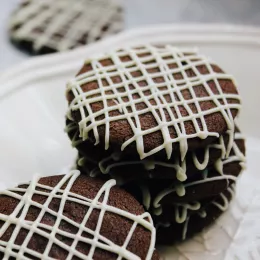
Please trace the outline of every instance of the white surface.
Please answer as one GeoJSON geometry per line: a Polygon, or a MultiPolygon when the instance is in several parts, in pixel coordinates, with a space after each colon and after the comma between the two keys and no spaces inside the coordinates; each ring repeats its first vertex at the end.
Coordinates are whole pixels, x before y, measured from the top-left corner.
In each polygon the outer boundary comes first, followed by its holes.
{"type": "Polygon", "coordinates": [[[260,259],[260,195],[258,169],[260,154],[260,118],[259,114],[260,106],[258,99],[260,95],[259,84],[260,50],[260,31],[248,28],[218,27],[165,26],[128,32],[102,42],[67,53],[47,56],[29,61],[5,73],[0,76],[0,116],[1,120],[0,143],[2,148],[0,154],[0,168],[1,188],[14,185],[22,181],[28,181],[36,171],[44,176],[64,172],[72,165],[76,152],[70,147],[70,143],[64,131],[64,117],[66,110],[66,101],[64,95],[66,82],[73,76],[87,57],[122,44],[130,44],[143,41],[156,42],[166,42],[188,47],[198,46],[202,52],[210,56],[225,69],[234,74],[237,79],[244,104],[240,120],[242,128],[247,136],[248,168],[239,183],[238,194],[230,209],[217,223],[214,227],[191,240],[178,246],[163,249],[165,259],[219,260],[240,259],[260,259]]]}

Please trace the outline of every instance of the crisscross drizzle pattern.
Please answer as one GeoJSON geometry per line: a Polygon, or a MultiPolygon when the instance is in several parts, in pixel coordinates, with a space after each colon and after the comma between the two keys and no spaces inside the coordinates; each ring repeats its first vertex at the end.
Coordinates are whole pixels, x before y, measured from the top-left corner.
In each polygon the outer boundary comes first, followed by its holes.
{"type": "Polygon", "coordinates": [[[67,50],[82,45],[93,42],[101,38],[120,31],[123,25],[123,19],[120,2],[115,0],[79,0],[75,1],[67,0],[45,0],[43,1],[34,0],[24,1],[25,4],[13,15],[10,21],[11,37],[15,40],[28,40],[33,42],[33,50],[37,51],[46,46],[54,50],[61,51],[67,50]]]}
{"type": "MultiPolygon", "coordinates": [[[[92,69],[79,75],[68,83],[67,92],[73,94],[73,99],[70,103],[68,114],[68,118],[73,121],[72,112],[78,111],[80,115],[79,125],[80,135],[83,140],[88,139],[89,133],[93,132],[96,144],[100,143],[99,127],[105,127],[104,140],[106,150],[110,147],[110,129],[115,122],[126,120],[131,129],[133,135],[125,140],[121,147],[123,151],[127,146],[135,144],[141,160],[164,149],[169,159],[172,155],[173,149],[173,143],[179,143],[181,159],[185,158],[188,148],[187,140],[198,137],[204,139],[210,136],[218,137],[220,133],[209,131],[205,117],[219,112],[225,120],[229,132],[234,134],[234,123],[231,109],[240,110],[240,99],[238,93],[226,93],[221,87],[219,81],[221,80],[234,82],[233,76],[215,71],[212,66],[212,61],[192,50],[181,50],[170,45],[160,46],[146,45],[142,47],[128,47],[118,50],[112,51],[107,54],[96,57],[86,62],[92,69]],[[161,144],[147,151],[143,141],[145,137],[160,131],[163,140],[161,144]],[[157,124],[149,128],[142,126],[141,117],[146,116],[149,112],[157,124]],[[97,82],[97,87],[83,92],[82,85],[97,82]],[[210,102],[214,105],[207,109],[201,107],[203,102],[210,102]],[[198,95],[194,89],[199,86],[203,89],[204,95],[198,95]],[[186,128],[188,123],[192,123],[194,130],[189,134],[186,128]],[[206,68],[206,73],[200,73],[199,66],[206,68]],[[209,85],[210,80],[215,84],[215,92],[209,85]],[[96,104],[102,104],[101,109],[95,109],[96,104]],[[104,64],[104,60],[110,60],[109,64],[104,64]],[[191,75],[187,75],[188,70],[192,71],[191,75]],[[183,95],[188,92],[188,98],[183,95]]],[[[228,150],[232,148],[232,142],[230,142],[228,150]]]]}
{"type": "Polygon", "coordinates": [[[19,259],[30,259],[27,254],[32,255],[38,259],[53,259],[49,254],[53,244],[68,252],[67,259],[93,259],[96,249],[100,249],[118,255],[118,260],[125,259],[140,259],[138,256],[126,249],[138,224],[151,232],[151,240],[146,259],[150,260],[153,254],[155,243],[155,228],[148,212],[138,216],[114,207],[107,204],[111,188],[115,185],[115,180],[111,180],[105,183],[99,191],[93,200],[71,192],[71,188],[80,174],[79,171],[73,171],[69,174],[65,175],[55,187],[46,186],[38,183],[39,178],[35,177],[33,181],[25,188],[16,188],[1,192],[0,195],[14,198],[20,201],[10,216],[0,214],[0,219],[3,223],[0,229],[0,239],[6,231],[11,225],[15,225],[11,238],[7,241],[0,241],[0,253],[3,252],[4,256],[3,260],[8,260],[10,256],[19,259]],[[110,212],[125,218],[133,223],[123,246],[119,246],[100,234],[100,231],[105,212],[110,212]],[[73,202],[88,208],[82,223],[78,223],[63,214],[64,208],[66,202],[73,202]],[[31,250],[28,246],[31,237],[36,234],[49,240],[42,254],[31,250]],[[97,224],[95,230],[89,229],[86,225],[91,214],[94,209],[100,211],[97,224]],[[30,207],[34,207],[40,210],[38,217],[34,222],[25,220],[30,207]],[[73,234],[58,228],[62,220],[77,228],[77,233],[73,234]],[[46,213],[50,214],[56,218],[54,225],[50,226],[40,221],[46,213]],[[76,249],[79,242],[88,244],[90,248],[88,255],[83,254],[76,249]],[[15,243],[17,236],[22,229],[29,231],[21,245],[15,243]],[[51,209],[48,205],[55,199],[60,200],[60,206],[57,212],[51,209]],[[46,197],[46,201],[41,204],[32,199],[36,195],[40,195],[46,197]],[[70,246],[59,240],[57,236],[69,238],[73,240],[70,246]],[[83,233],[91,235],[94,238],[87,238],[83,233]],[[102,202],[99,201],[102,197],[102,202]],[[65,188],[62,187],[66,184],[65,188]]]}

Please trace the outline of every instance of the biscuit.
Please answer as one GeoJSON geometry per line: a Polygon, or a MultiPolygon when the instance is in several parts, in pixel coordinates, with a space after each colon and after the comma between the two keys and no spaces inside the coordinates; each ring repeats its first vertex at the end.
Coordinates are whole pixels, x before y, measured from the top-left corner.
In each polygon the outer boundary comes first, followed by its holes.
{"type": "Polygon", "coordinates": [[[142,206],[128,193],[115,186],[115,181],[111,180],[107,182],[82,175],[76,170],[64,176],[56,176],[41,178],[35,178],[31,183],[20,185],[16,188],[0,192],[0,257],[7,259],[44,259],[48,257],[58,259],[86,259],[86,257],[97,259],[117,259],[121,257],[125,259],[159,259],[158,253],[154,252],[155,240],[155,229],[149,213],[145,213],[142,206]]]}
{"type": "Polygon", "coordinates": [[[56,52],[60,52],[76,48],[96,41],[107,36],[114,34],[122,30],[123,26],[123,11],[120,2],[113,0],[82,0],[78,1],[64,0],[47,0],[43,1],[33,0],[25,0],[12,15],[9,22],[9,33],[11,41],[19,48],[32,54],[46,54],[56,52]]]}

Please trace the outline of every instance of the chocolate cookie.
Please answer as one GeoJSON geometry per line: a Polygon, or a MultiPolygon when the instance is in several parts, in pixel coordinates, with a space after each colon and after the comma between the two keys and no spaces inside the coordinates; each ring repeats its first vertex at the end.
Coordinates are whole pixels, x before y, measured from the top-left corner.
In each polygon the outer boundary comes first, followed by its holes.
{"type": "Polygon", "coordinates": [[[175,221],[169,222],[170,221],[157,220],[155,219],[157,230],[157,243],[159,244],[170,245],[176,242],[185,240],[191,237],[200,232],[214,223],[220,215],[228,209],[229,205],[229,201],[234,197],[235,193],[235,186],[233,183],[227,190],[222,193],[216,198],[204,205],[196,201],[192,203],[188,204],[180,204],[175,206],[175,221]]]}
{"type": "Polygon", "coordinates": [[[79,1],[63,0],[47,0],[43,1],[33,0],[25,0],[14,13],[10,19],[9,32],[12,42],[20,48],[32,54],[44,54],[64,51],[88,44],[115,33],[119,32],[123,27],[123,17],[122,8],[118,1],[114,0],[83,0],[79,1]]]}
{"type": "Polygon", "coordinates": [[[234,120],[240,108],[240,99],[232,76],[223,72],[224,71],[209,59],[193,51],[187,51],[176,48],[170,45],[158,46],[146,45],[141,47],[132,47],[115,50],[88,60],[75,78],[68,83],[67,90],[67,97],[69,104],[68,116],[69,120],[76,122],[79,130],[80,136],[83,141],[87,140],[94,145],[100,144],[103,150],[110,149],[115,152],[120,151],[125,154],[138,155],[141,160],[153,155],[155,159],[165,160],[177,155],[182,159],[186,156],[187,151],[193,151],[215,141],[221,135],[225,133],[234,133],[234,120]]]}
{"type": "Polygon", "coordinates": [[[77,170],[67,175],[42,178],[35,178],[31,183],[21,185],[16,188],[1,192],[0,197],[0,257],[6,259],[44,259],[48,258],[63,259],[86,259],[86,257],[93,259],[159,259],[158,253],[154,251],[155,239],[155,230],[150,215],[144,212],[142,207],[130,194],[115,186],[115,181],[111,180],[107,182],[81,175],[77,170]]]}

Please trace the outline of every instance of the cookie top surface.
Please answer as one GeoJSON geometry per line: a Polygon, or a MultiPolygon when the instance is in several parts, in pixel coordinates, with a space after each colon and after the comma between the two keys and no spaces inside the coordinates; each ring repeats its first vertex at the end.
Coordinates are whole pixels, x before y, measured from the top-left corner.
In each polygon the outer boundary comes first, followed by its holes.
{"type": "Polygon", "coordinates": [[[90,139],[94,144],[102,143],[105,149],[112,147],[130,151],[134,153],[138,153],[141,159],[160,153],[170,158],[174,150],[179,150],[183,159],[188,149],[193,150],[206,144],[202,140],[215,138],[229,130],[234,132],[234,124],[233,119],[237,114],[240,107],[240,99],[232,76],[224,73],[221,69],[207,58],[192,50],[181,50],[170,45],[160,46],[147,45],[140,47],[129,47],[113,51],[88,60],[83,67],[76,78],[70,81],[67,88],[67,97],[69,104],[68,119],[78,122],[81,137],[83,140],[90,139]]]}
{"type": "Polygon", "coordinates": [[[40,179],[36,178],[30,183],[0,193],[0,256],[6,259],[16,259],[20,257],[24,259],[97,259],[160,259],[156,251],[154,254],[155,236],[155,230],[150,215],[144,212],[143,208],[130,194],[117,187],[113,187],[116,181],[112,180],[106,182],[81,175],[78,171],[74,171],[67,175],[48,177],[40,179]]]}
{"type": "Polygon", "coordinates": [[[120,2],[116,0],[80,0],[76,1],[66,0],[47,0],[43,1],[33,0],[24,0],[13,14],[9,22],[10,34],[11,39],[18,44],[18,46],[23,47],[28,51],[36,54],[41,53],[59,52],[75,48],[93,42],[122,30],[123,26],[123,17],[122,8],[120,2]],[[25,41],[27,44],[22,45],[25,41]]]}

